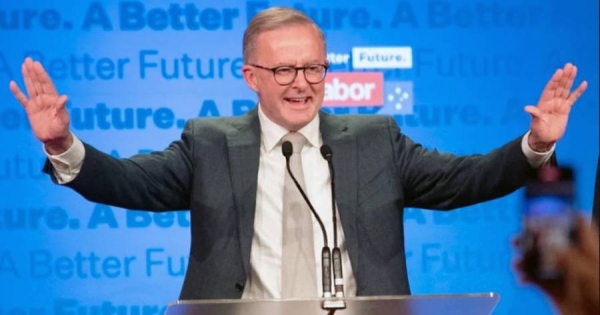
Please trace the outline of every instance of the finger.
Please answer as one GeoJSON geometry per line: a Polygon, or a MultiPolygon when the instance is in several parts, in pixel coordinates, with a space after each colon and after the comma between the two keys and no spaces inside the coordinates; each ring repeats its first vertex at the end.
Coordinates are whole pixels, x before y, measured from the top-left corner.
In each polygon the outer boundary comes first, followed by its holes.
{"type": "Polygon", "coordinates": [[[582,262],[580,261],[578,265],[577,264],[578,270],[577,275],[580,282],[587,283],[591,282],[595,279],[598,279],[598,273],[597,269],[598,269],[597,261],[595,262],[588,258],[586,258],[586,260],[582,262]]]}
{"type": "Polygon", "coordinates": [[[519,284],[524,285],[538,285],[526,272],[519,270],[516,271],[517,275],[517,279],[519,284]]]}
{"type": "Polygon", "coordinates": [[[568,99],[568,103],[569,103],[571,107],[577,100],[585,91],[587,89],[588,85],[587,81],[583,81],[575,91],[570,95],[568,99]]]}
{"type": "Polygon", "coordinates": [[[34,70],[39,80],[41,88],[44,93],[55,95],[59,95],[52,81],[45,70],[44,69],[40,62],[35,62],[34,65],[34,70]]]}
{"type": "Polygon", "coordinates": [[[526,273],[522,272],[517,272],[517,283],[524,286],[527,285],[539,285],[533,281],[526,273]]]}
{"type": "Polygon", "coordinates": [[[560,265],[565,272],[565,277],[570,281],[580,283],[588,281],[593,274],[597,269],[597,260],[593,260],[585,251],[574,248],[556,254],[560,265]]]}
{"type": "MultiPolygon", "coordinates": [[[[540,101],[554,98],[556,94],[556,91],[559,85],[560,79],[561,78],[563,73],[562,69],[558,69],[560,70],[556,70],[556,71],[547,83],[542,92],[540,99],[540,101]]],[[[537,102],[540,103],[546,103],[544,102],[537,102]]]]}
{"type": "Polygon", "coordinates": [[[562,74],[559,79],[557,88],[554,96],[557,97],[561,98],[564,94],[568,94],[568,91],[565,91],[566,86],[568,82],[569,77],[568,73],[570,73],[571,69],[568,64],[561,70],[562,74]]]}
{"type": "Polygon", "coordinates": [[[512,246],[517,247],[515,248],[520,248],[522,244],[522,237],[523,236],[519,235],[512,238],[511,241],[512,246]]]}
{"type": "Polygon", "coordinates": [[[589,260],[580,250],[574,248],[557,253],[557,257],[560,265],[564,270],[568,272],[570,276],[578,278],[582,271],[588,264],[585,262],[589,260]]]}
{"type": "Polygon", "coordinates": [[[569,84],[573,70],[573,66],[571,63],[567,63],[563,68],[563,75],[560,80],[559,82],[559,86],[557,90],[556,97],[562,98],[565,99],[567,98],[570,91],[567,87],[571,84],[569,84]]]}
{"type": "Polygon", "coordinates": [[[548,283],[541,283],[540,287],[555,303],[559,303],[565,299],[565,294],[564,287],[560,285],[555,283],[550,282],[548,283]]]}
{"type": "Polygon", "coordinates": [[[565,74],[567,74],[567,84],[566,84],[562,94],[561,93],[561,98],[566,99],[568,98],[570,92],[575,80],[577,72],[577,67],[569,63],[569,64],[566,65],[569,66],[569,71],[565,74]]]}
{"type": "Polygon", "coordinates": [[[65,105],[67,100],[67,96],[65,95],[63,95],[56,99],[56,100],[52,106],[53,110],[53,114],[57,116],[59,115],[61,111],[64,111],[66,106],[65,105]]]}
{"type": "Polygon", "coordinates": [[[600,261],[599,260],[599,239],[598,232],[595,225],[590,225],[581,218],[578,225],[579,231],[579,237],[578,239],[579,243],[579,247],[588,258],[596,262],[600,261]]]}
{"type": "Polygon", "coordinates": [[[30,66],[29,70],[30,76],[31,74],[33,86],[38,96],[44,93],[41,84],[40,79],[35,68],[36,68],[36,63],[39,63],[37,62],[33,62],[30,66]]]}
{"type": "Polygon", "coordinates": [[[9,88],[10,90],[21,105],[26,108],[27,106],[28,100],[26,96],[22,92],[18,86],[14,81],[11,81],[9,84],[9,88]]]}
{"type": "Polygon", "coordinates": [[[66,107],[66,103],[68,99],[68,96],[64,95],[61,95],[56,101],[54,105],[55,105],[54,107],[58,110],[56,111],[62,110],[66,107]]]}
{"type": "MultiPolygon", "coordinates": [[[[600,241],[598,237],[600,236],[599,228],[598,227],[598,223],[593,219],[588,222],[589,226],[589,230],[590,234],[594,235],[595,244],[598,245],[598,244],[600,241]]],[[[596,245],[595,249],[600,251],[600,246],[597,246],[596,245]]]]}
{"type": "Polygon", "coordinates": [[[558,300],[556,301],[560,304],[567,304],[572,303],[576,299],[578,288],[577,289],[578,282],[574,279],[571,270],[566,270],[563,275],[564,279],[563,282],[562,291],[558,300]]]}
{"type": "Polygon", "coordinates": [[[37,96],[32,79],[32,76],[30,72],[30,63],[32,63],[31,59],[27,58],[24,63],[23,63],[21,68],[25,85],[25,87],[30,98],[37,96]]]}
{"type": "Polygon", "coordinates": [[[514,269],[519,272],[524,272],[524,263],[522,259],[518,259],[513,261],[512,264],[513,269],[514,269]]]}
{"type": "Polygon", "coordinates": [[[517,280],[518,283],[522,285],[533,284],[535,284],[525,271],[524,269],[524,265],[522,260],[516,260],[518,261],[513,261],[512,266],[514,268],[512,268],[515,272],[517,280]]]}

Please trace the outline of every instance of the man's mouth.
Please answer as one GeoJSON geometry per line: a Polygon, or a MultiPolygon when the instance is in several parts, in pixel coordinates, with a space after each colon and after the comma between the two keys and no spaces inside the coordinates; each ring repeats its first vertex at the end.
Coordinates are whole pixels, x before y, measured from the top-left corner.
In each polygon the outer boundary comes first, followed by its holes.
{"type": "Polygon", "coordinates": [[[301,104],[305,104],[309,102],[312,98],[310,97],[287,97],[283,99],[292,104],[296,104],[300,105],[301,104]]]}

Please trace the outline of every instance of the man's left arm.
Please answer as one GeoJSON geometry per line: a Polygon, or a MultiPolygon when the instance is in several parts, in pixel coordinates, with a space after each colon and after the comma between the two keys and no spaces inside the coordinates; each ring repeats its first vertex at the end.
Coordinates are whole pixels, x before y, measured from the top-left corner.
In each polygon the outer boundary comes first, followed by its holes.
{"type": "MultiPolygon", "coordinates": [[[[397,170],[403,182],[406,206],[439,209],[448,209],[465,206],[503,196],[521,187],[529,177],[535,174],[535,169],[546,163],[556,164],[554,150],[557,142],[564,134],[571,108],[587,87],[587,82],[582,82],[576,90],[570,93],[578,68],[568,63],[564,68],[557,70],[546,85],[536,106],[526,106],[524,110],[531,115],[530,131],[519,140],[515,140],[485,156],[475,156],[459,157],[426,150],[401,134],[395,138],[396,162],[397,170]]],[[[390,127],[391,132],[397,132],[395,126],[390,127]]]]}

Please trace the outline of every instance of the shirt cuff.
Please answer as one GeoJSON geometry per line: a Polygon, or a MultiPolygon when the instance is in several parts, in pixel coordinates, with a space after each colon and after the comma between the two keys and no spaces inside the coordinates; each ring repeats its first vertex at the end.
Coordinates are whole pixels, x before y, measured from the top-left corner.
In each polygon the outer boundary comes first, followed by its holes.
{"type": "Polygon", "coordinates": [[[53,167],[53,172],[56,179],[59,184],[65,184],[75,179],[81,169],[85,155],[85,148],[80,140],[73,134],[73,143],[68,150],[58,155],[52,155],[48,153],[44,147],[43,149],[53,167]]]}
{"type": "Polygon", "coordinates": [[[529,163],[532,167],[537,168],[548,162],[552,156],[555,150],[556,144],[553,145],[551,149],[546,152],[539,152],[535,151],[529,146],[528,141],[529,136],[531,131],[529,131],[522,137],[521,145],[523,152],[527,159],[529,163]]]}

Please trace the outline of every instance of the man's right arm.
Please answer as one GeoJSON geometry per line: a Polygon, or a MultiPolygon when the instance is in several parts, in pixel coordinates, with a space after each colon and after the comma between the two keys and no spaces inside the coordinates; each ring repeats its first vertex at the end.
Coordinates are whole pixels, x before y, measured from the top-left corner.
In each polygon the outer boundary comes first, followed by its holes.
{"type": "Polygon", "coordinates": [[[21,68],[27,94],[23,93],[15,81],[11,81],[9,87],[16,99],[23,107],[34,135],[43,145],[49,161],[44,167],[43,171],[51,175],[54,182],[63,184],[73,189],[90,201],[132,209],[163,210],[183,210],[188,208],[192,174],[193,128],[191,123],[186,126],[181,140],[173,142],[167,149],[151,154],[134,156],[128,159],[119,159],[99,151],[75,138],[70,131],[70,117],[66,108],[67,96],[59,94],[54,84],[40,62],[26,58],[21,68]]]}

